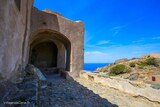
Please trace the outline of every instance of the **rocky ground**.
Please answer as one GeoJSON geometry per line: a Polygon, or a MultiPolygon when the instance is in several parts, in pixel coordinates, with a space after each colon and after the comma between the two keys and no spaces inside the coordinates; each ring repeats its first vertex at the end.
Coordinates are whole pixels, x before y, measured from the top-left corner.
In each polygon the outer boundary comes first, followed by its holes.
{"type": "Polygon", "coordinates": [[[48,81],[51,82],[50,87],[49,87],[45,89],[41,90],[42,92],[40,95],[41,99],[40,102],[39,107],[74,107],[117,107],[117,106],[112,104],[106,99],[102,98],[97,94],[96,94],[91,90],[90,90],[77,82],[78,81],[72,80],[67,80],[59,76],[59,74],[48,74],[50,75],[46,75],[48,81]]]}
{"type": "Polygon", "coordinates": [[[129,107],[160,107],[160,104],[156,102],[152,102],[142,97],[135,97],[133,96],[114,89],[106,86],[103,86],[100,84],[95,83],[90,80],[87,80],[78,78],[74,80],[67,80],[63,78],[62,78],[57,74],[49,74],[51,75],[46,75],[48,81],[52,83],[49,88],[43,90],[43,94],[39,95],[43,98],[43,97],[46,99],[41,99],[39,107],[84,107],[129,107]]]}
{"type": "Polygon", "coordinates": [[[0,95],[2,95],[2,97],[0,100],[0,107],[117,107],[116,105],[111,103],[106,99],[102,98],[97,94],[80,84],[76,81],[72,79],[68,80],[61,77],[59,74],[55,73],[48,73],[44,75],[47,79],[46,81],[42,81],[40,87],[38,88],[37,86],[36,79],[31,76],[31,77],[24,78],[25,81],[21,83],[14,85],[15,84],[8,82],[10,81],[3,82],[4,86],[0,87],[2,88],[0,95]],[[2,94],[5,93],[5,95],[2,94]]]}
{"type": "Polygon", "coordinates": [[[84,79],[80,78],[70,79],[68,80],[61,77],[59,73],[53,72],[48,72],[44,74],[46,78],[46,80],[42,82],[41,83],[41,87],[37,88],[37,79],[34,75],[26,76],[23,81],[22,83],[19,83],[15,85],[13,83],[7,82],[2,82],[3,86],[1,86],[0,94],[4,96],[2,97],[0,96],[1,100],[0,104],[1,102],[0,107],[35,107],[35,103],[37,107],[160,107],[160,103],[149,101],[148,99],[138,96],[140,97],[135,97],[131,95],[106,86],[101,85],[103,84],[96,83],[91,80],[84,79]],[[11,103],[12,101],[14,104],[4,104],[4,102],[8,102],[7,101],[11,103]],[[3,92],[7,92],[8,93],[3,95],[3,92]],[[18,102],[19,104],[15,104],[15,101],[16,103],[18,102]],[[26,103],[24,104],[20,104],[21,103],[26,103]]]}
{"type": "Polygon", "coordinates": [[[94,82],[88,80],[82,79],[78,79],[77,81],[81,84],[86,87],[90,90],[91,90],[96,94],[97,94],[102,98],[106,99],[113,104],[115,104],[119,106],[120,107],[160,107],[160,104],[156,102],[152,102],[147,99],[146,99],[142,97],[135,97],[129,94],[124,93],[115,89],[107,87],[108,86],[103,86],[100,84],[98,84],[94,82]]]}
{"type": "MultiPolygon", "coordinates": [[[[40,89],[38,94],[39,96],[39,102],[38,107],[118,107],[160,107],[160,104],[156,103],[157,102],[152,102],[144,98],[140,97],[135,97],[130,95],[111,88],[92,82],[93,81],[78,78],[74,80],[67,80],[59,76],[59,74],[54,74],[52,73],[45,75],[47,78],[47,87],[42,88],[40,89]]],[[[16,105],[7,105],[3,107],[33,107],[33,103],[28,102],[28,106],[27,104],[23,105],[23,104],[18,106],[16,105]]],[[[36,86],[27,85],[29,86],[26,85],[27,83],[24,85],[26,86],[20,86],[27,89],[29,89],[28,90],[33,88],[36,86]]],[[[24,97],[26,93],[23,92],[24,95],[24,97]]],[[[32,99],[36,100],[35,98],[32,99]]]]}

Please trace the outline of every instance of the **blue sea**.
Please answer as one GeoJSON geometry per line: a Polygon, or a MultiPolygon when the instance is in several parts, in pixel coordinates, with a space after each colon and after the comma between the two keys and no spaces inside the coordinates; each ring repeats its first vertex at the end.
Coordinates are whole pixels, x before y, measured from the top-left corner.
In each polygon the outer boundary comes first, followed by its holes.
{"type": "Polygon", "coordinates": [[[98,68],[101,67],[109,65],[111,63],[85,63],[84,66],[84,70],[91,71],[93,72],[94,71],[98,68]]]}

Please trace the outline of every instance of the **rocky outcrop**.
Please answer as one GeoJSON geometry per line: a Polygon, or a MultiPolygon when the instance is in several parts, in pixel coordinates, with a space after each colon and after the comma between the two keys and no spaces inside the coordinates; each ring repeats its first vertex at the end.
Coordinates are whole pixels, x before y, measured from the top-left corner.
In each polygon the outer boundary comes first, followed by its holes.
{"type": "Polygon", "coordinates": [[[142,58],[154,57],[155,58],[160,58],[160,54],[158,53],[151,53],[147,55],[143,55],[142,58]]]}
{"type": "Polygon", "coordinates": [[[129,61],[127,58],[121,58],[123,59],[119,59],[114,62],[115,64],[124,62],[129,61]]]}
{"type": "Polygon", "coordinates": [[[94,83],[99,83],[105,86],[111,87],[112,88],[117,89],[123,92],[130,94],[134,96],[140,96],[145,98],[149,100],[155,102],[159,102],[160,104],[160,90],[158,90],[151,88],[149,84],[147,84],[135,82],[125,79],[113,77],[102,77],[97,75],[93,73],[83,72],[81,72],[80,77],[83,78],[90,80],[91,75],[92,77],[92,81],[96,82],[94,83]]]}

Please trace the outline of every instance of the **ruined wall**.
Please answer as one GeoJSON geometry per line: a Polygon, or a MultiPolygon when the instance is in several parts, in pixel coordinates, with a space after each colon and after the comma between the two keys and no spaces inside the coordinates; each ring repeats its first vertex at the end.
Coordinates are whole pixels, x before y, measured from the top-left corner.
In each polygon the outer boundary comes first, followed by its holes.
{"type": "MultiPolygon", "coordinates": [[[[70,46],[67,47],[68,50],[71,50],[71,54],[69,54],[70,63],[66,64],[69,66],[71,72],[73,72],[72,75],[76,75],[80,72],[79,71],[83,69],[84,58],[83,54],[84,30],[84,26],[82,22],[76,22],[69,20],[65,18],[61,15],[57,13],[50,11],[46,10],[44,13],[44,11],[40,11],[34,8],[33,7],[33,0],[2,0],[0,4],[0,25],[1,23],[0,30],[0,72],[7,80],[8,78],[17,76],[19,74],[29,61],[29,58],[30,46],[35,35],[37,33],[40,31],[44,31],[48,30],[57,32],[59,33],[58,38],[62,36],[67,38],[66,40],[69,40],[70,46]],[[15,1],[21,1],[20,6],[16,5],[15,1]]],[[[63,52],[62,54],[58,54],[58,57],[62,57],[62,58],[58,60],[58,67],[64,67],[64,54],[64,46],[66,46],[67,42],[62,37],[61,41],[66,42],[66,44],[56,43],[60,49],[59,51],[63,52]]],[[[69,62],[68,60],[65,62],[69,62]]]]}
{"type": "Polygon", "coordinates": [[[84,45],[84,27],[83,23],[79,21],[75,22],[65,18],[63,16],[51,11],[47,10],[43,11],[39,11],[38,9],[34,8],[32,10],[31,31],[30,40],[31,42],[33,37],[34,39],[35,33],[36,35],[39,31],[48,30],[55,31],[60,33],[64,36],[70,41],[71,45],[71,49],[70,64],[70,72],[72,72],[72,75],[78,75],[79,71],[83,69],[84,59],[84,49],[83,51],[84,45]]]}
{"type": "Polygon", "coordinates": [[[80,21],[78,21],[74,22],[67,19],[67,20],[63,17],[62,16],[58,16],[59,26],[59,32],[60,32],[67,36],[71,42],[71,56],[70,71],[73,73],[70,75],[77,76],[79,74],[80,70],[83,70],[84,60],[84,24],[80,21]]]}
{"type": "Polygon", "coordinates": [[[33,0],[21,0],[20,7],[20,9],[18,9],[18,7],[15,2],[15,0],[1,0],[0,7],[0,73],[4,76],[2,77],[10,78],[11,74],[13,77],[15,73],[16,76],[16,72],[21,69],[22,69],[24,63],[26,63],[26,61],[22,59],[24,55],[24,50],[23,48],[26,43],[26,38],[28,35],[30,23],[30,17],[33,0]]]}

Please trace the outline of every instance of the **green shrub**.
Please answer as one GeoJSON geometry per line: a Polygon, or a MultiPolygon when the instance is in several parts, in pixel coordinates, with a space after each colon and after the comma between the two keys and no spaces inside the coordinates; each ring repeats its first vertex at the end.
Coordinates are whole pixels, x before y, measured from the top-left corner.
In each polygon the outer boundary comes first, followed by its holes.
{"type": "Polygon", "coordinates": [[[144,61],[137,64],[141,67],[142,67],[150,65],[156,66],[160,66],[160,59],[152,57],[149,57],[145,60],[147,61],[144,61]]]}
{"type": "Polygon", "coordinates": [[[160,68],[160,58],[157,58],[156,61],[156,66],[159,66],[160,68]]]}
{"type": "Polygon", "coordinates": [[[145,62],[141,62],[137,64],[141,67],[143,67],[149,65],[145,62]]]}
{"type": "Polygon", "coordinates": [[[113,76],[127,72],[131,69],[129,67],[128,69],[125,65],[121,64],[117,64],[119,65],[115,65],[115,66],[111,68],[111,71],[109,75],[112,76],[113,76]]]}
{"type": "Polygon", "coordinates": [[[116,76],[118,74],[110,73],[109,72],[109,76],[116,76]]]}
{"type": "Polygon", "coordinates": [[[159,64],[159,63],[158,59],[151,57],[149,57],[146,61],[147,64],[150,65],[158,66],[159,64]]]}
{"type": "Polygon", "coordinates": [[[136,66],[135,62],[132,62],[128,65],[131,67],[135,67],[136,66]]]}

